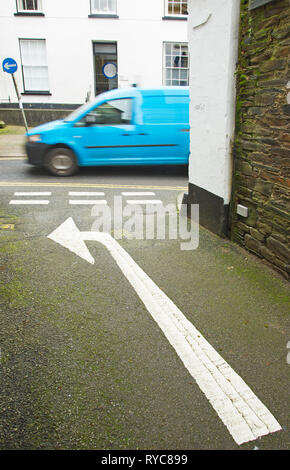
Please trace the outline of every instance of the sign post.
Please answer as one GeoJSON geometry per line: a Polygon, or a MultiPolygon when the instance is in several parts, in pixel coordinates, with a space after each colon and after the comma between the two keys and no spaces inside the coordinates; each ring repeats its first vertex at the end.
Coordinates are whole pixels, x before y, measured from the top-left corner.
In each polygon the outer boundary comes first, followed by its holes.
{"type": "Polygon", "coordinates": [[[21,96],[19,92],[14,74],[17,70],[17,64],[15,60],[11,58],[7,58],[3,60],[2,65],[4,72],[8,73],[12,75],[12,78],[15,89],[19,104],[19,107],[22,113],[24,123],[26,131],[28,131],[28,128],[26,118],[21,99],[21,96]]]}

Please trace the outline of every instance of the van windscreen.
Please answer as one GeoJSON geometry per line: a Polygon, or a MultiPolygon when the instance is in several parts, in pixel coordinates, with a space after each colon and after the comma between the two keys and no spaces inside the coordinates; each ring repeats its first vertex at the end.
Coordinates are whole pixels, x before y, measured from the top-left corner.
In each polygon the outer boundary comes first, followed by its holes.
{"type": "Polygon", "coordinates": [[[87,102],[85,103],[76,109],[74,110],[64,118],[64,122],[71,122],[78,118],[81,114],[91,107],[92,107],[92,102],[87,102]]]}

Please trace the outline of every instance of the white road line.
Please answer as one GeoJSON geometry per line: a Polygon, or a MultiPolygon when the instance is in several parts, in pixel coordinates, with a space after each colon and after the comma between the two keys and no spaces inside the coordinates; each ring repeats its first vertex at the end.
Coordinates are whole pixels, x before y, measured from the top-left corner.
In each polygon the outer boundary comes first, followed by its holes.
{"type": "Polygon", "coordinates": [[[137,293],[147,309],[179,356],[184,365],[207,398],[223,422],[238,445],[258,438],[264,435],[281,430],[281,427],[274,417],[243,380],[207,341],[202,335],[177,307],[138,265],[111,235],[101,232],[80,232],[74,223],[73,219],[69,218],[47,237],[80,256],[91,264],[95,262],[86,245],[84,240],[94,240],[103,244],[109,251],[119,267],[137,293]]]}
{"type": "MultiPolygon", "coordinates": [[[[210,402],[238,445],[276,431],[281,430],[280,425],[272,415],[241,378],[214,349],[168,297],[158,287],[150,278],[135,262],[125,250],[109,234],[101,234],[102,236],[106,235],[106,239],[99,239],[109,250],[122,271],[138,294],[140,298],[171,344],[188,370],[210,402]]],[[[93,232],[82,233],[84,239],[93,239],[93,232]]]]}
{"type": "Polygon", "coordinates": [[[14,192],[14,196],[49,196],[53,193],[49,192],[14,192]]]}
{"type": "Polygon", "coordinates": [[[71,196],[103,196],[106,194],[103,192],[80,192],[70,191],[68,194],[71,196]]]}
{"type": "Polygon", "coordinates": [[[124,196],[155,196],[155,193],[153,192],[122,192],[121,194],[124,196]]]}
{"type": "Polygon", "coordinates": [[[105,200],[69,200],[69,204],[76,205],[96,205],[94,204],[102,205],[100,204],[104,205],[107,204],[107,201],[105,200]]]}
{"type": "Polygon", "coordinates": [[[10,200],[9,204],[18,205],[42,205],[49,204],[50,201],[48,200],[10,200]]]}
{"type": "Polygon", "coordinates": [[[160,200],[126,200],[127,204],[135,204],[139,205],[140,204],[162,204],[162,201],[160,200]]]}

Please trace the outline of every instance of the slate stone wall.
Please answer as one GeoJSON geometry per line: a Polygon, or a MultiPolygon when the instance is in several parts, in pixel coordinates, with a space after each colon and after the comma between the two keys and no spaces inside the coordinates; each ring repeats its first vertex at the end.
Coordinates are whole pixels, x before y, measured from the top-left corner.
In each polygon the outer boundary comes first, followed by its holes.
{"type": "MultiPolygon", "coordinates": [[[[62,104],[24,103],[23,105],[28,126],[28,127],[32,127],[51,121],[65,118],[66,116],[80,105],[62,104]]],[[[12,103],[6,104],[1,103],[0,106],[0,120],[3,120],[6,124],[11,125],[18,125],[23,126],[23,119],[21,111],[19,107],[18,103],[12,103]]]]}
{"type": "Polygon", "coordinates": [[[234,147],[234,166],[231,226],[232,239],[259,256],[267,260],[289,280],[290,274],[290,252],[289,245],[290,235],[289,190],[290,158],[290,128],[289,124],[290,106],[290,83],[289,68],[290,46],[290,15],[289,0],[275,0],[252,10],[248,10],[248,0],[241,0],[241,13],[239,59],[237,79],[236,137],[234,147]],[[237,203],[248,207],[248,217],[243,217],[237,214],[237,203]]]}

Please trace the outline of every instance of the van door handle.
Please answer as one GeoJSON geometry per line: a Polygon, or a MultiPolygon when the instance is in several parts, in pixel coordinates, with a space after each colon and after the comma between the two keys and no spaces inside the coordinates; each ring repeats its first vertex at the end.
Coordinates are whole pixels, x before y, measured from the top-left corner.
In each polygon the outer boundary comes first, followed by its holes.
{"type": "MultiPolygon", "coordinates": [[[[131,133],[124,133],[120,135],[122,136],[128,136],[137,135],[135,134],[133,132],[131,133]]],[[[140,134],[136,134],[139,135],[146,136],[149,134],[145,133],[138,133],[140,134]]]]}

